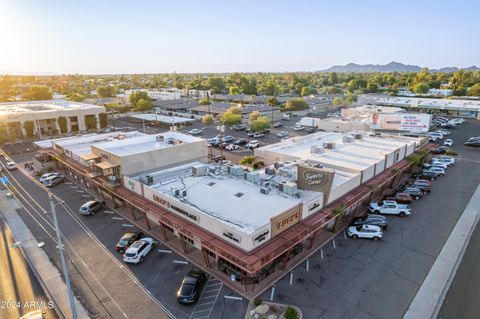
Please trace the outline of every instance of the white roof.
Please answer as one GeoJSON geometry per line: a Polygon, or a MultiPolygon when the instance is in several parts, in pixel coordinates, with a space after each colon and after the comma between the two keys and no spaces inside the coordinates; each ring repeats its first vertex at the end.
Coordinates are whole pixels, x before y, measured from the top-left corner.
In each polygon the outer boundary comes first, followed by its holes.
{"type": "Polygon", "coordinates": [[[0,103],[0,115],[7,114],[17,114],[34,113],[52,111],[74,110],[87,109],[104,109],[104,107],[90,104],[69,101],[63,100],[45,100],[43,101],[35,101],[13,102],[8,102],[0,103]]]}
{"type": "Polygon", "coordinates": [[[147,174],[154,178],[154,183],[151,187],[163,194],[178,200],[174,197],[173,189],[185,189],[187,193],[186,200],[181,201],[195,209],[211,216],[246,234],[250,234],[269,223],[271,218],[280,214],[304,201],[310,200],[319,197],[321,193],[306,191],[300,191],[300,197],[296,198],[279,192],[275,189],[268,194],[260,194],[260,186],[248,182],[242,178],[222,173],[219,177],[205,176],[192,176],[192,167],[198,165],[206,165],[199,162],[194,162],[188,164],[157,172],[147,174]]]}
{"type": "Polygon", "coordinates": [[[204,141],[204,139],[181,133],[173,131],[169,131],[164,133],[153,135],[145,135],[129,139],[110,141],[112,142],[101,143],[95,144],[95,146],[118,156],[125,156],[160,149],[173,147],[177,144],[170,143],[167,141],[172,140],[181,143],[191,143],[204,141]],[[157,136],[163,136],[163,141],[158,140],[157,136]]]}
{"type": "Polygon", "coordinates": [[[175,124],[189,122],[193,122],[196,120],[194,119],[175,116],[168,116],[156,114],[134,114],[136,115],[131,115],[131,117],[143,120],[150,121],[155,121],[170,124],[175,124]]]}
{"type": "Polygon", "coordinates": [[[422,98],[400,97],[388,97],[390,98],[375,97],[373,99],[376,104],[383,105],[387,105],[409,107],[417,107],[439,109],[445,109],[473,111],[480,111],[480,101],[471,100],[451,99],[440,99],[422,98]]]}

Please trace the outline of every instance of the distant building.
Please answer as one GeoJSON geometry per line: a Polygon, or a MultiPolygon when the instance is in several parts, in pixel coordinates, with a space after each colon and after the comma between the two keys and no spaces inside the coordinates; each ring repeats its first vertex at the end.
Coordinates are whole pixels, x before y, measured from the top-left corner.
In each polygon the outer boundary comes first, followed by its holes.
{"type": "Polygon", "coordinates": [[[446,96],[444,97],[450,96],[453,94],[453,90],[451,89],[438,89],[432,88],[431,90],[430,88],[427,94],[429,95],[440,96],[446,96]]]}
{"type": "Polygon", "coordinates": [[[24,127],[24,123],[30,121],[34,122],[34,134],[41,136],[45,134],[50,134],[56,130],[59,131],[58,118],[62,116],[67,119],[67,132],[87,131],[87,128],[85,119],[89,117],[95,118],[97,130],[99,127],[99,114],[105,112],[105,108],[102,106],[74,102],[63,100],[46,100],[44,101],[10,102],[0,103],[0,121],[6,124],[9,132],[15,132],[20,136],[26,136],[26,131],[24,127]]]}

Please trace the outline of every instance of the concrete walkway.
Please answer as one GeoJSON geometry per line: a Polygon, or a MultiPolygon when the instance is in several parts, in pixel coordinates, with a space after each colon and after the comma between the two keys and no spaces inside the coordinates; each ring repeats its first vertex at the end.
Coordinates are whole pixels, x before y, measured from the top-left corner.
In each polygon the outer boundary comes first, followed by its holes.
{"type": "Polygon", "coordinates": [[[477,224],[480,216],[480,185],[476,190],[454,228],[427,276],[405,314],[404,319],[421,319],[436,318],[463,256],[470,239],[471,235],[477,224]]]}
{"type": "MultiPolygon", "coordinates": [[[[16,209],[20,208],[20,204],[14,199],[9,199],[5,196],[6,191],[0,192],[0,210],[14,237],[17,242],[22,242],[21,247],[22,252],[27,262],[34,272],[49,298],[55,305],[55,310],[61,318],[71,318],[71,314],[66,284],[63,280],[62,275],[56,267],[50,262],[49,258],[42,248],[38,248],[36,240],[31,240],[35,238],[16,211],[16,209]]],[[[87,312],[81,304],[75,299],[77,314],[79,319],[85,319],[90,318],[87,312]]]]}

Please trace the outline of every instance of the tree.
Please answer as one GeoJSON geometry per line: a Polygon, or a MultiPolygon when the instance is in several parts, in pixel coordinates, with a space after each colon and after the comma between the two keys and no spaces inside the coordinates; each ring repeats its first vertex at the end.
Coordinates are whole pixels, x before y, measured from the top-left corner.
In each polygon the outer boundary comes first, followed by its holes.
{"type": "Polygon", "coordinates": [[[80,102],[84,100],[85,98],[85,96],[81,94],[74,92],[69,94],[68,93],[67,98],[70,100],[76,102],[80,102]]]}
{"type": "Polygon", "coordinates": [[[48,100],[52,99],[52,94],[50,90],[47,86],[40,86],[34,85],[29,88],[29,92],[26,94],[25,98],[29,100],[48,100]]]}
{"type": "Polygon", "coordinates": [[[264,116],[261,116],[259,117],[251,123],[251,129],[255,132],[263,131],[264,130],[270,128],[271,124],[270,119],[264,116]]]}
{"type": "Polygon", "coordinates": [[[475,96],[480,97],[480,83],[477,83],[475,84],[470,88],[469,93],[470,96],[475,96]]]}
{"type": "Polygon", "coordinates": [[[339,106],[343,104],[343,100],[341,98],[337,97],[335,97],[332,101],[332,105],[337,106],[339,106]]]}
{"type": "Polygon", "coordinates": [[[100,113],[99,116],[99,120],[100,128],[106,128],[108,125],[108,114],[106,113],[100,113]]]}
{"type": "Polygon", "coordinates": [[[26,132],[26,136],[32,138],[30,137],[34,137],[34,122],[32,121],[25,121],[23,124],[23,128],[24,128],[26,132]]]}
{"type": "Polygon", "coordinates": [[[213,117],[212,115],[208,114],[203,116],[202,116],[201,120],[203,124],[209,125],[209,124],[213,123],[214,118],[213,117]]]}
{"type": "MultiPolygon", "coordinates": [[[[131,94],[129,98],[129,102],[135,107],[138,107],[138,102],[141,100],[152,103],[151,102],[151,100],[146,91],[136,91],[131,94]]],[[[141,102],[144,104],[145,104],[145,102],[141,102]]],[[[141,105],[144,106],[146,105],[141,105]]]]}
{"type": "Polygon", "coordinates": [[[225,90],[225,81],[220,77],[212,77],[208,78],[205,84],[207,89],[212,89],[216,92],[221,92],[225,90]]]}
{"type": "Polygon", "coordinates": [[[267,104],[272,106],[276,106],[278,104],[278,100],[275,97],[271,96],[272,97],[268,97],[266,101],[267,104]]]}
{"type": "Polygon", "coordinates": [[[304,96],[315,94],[317,94],[317,89],[313,87],[309,86],[304,86],[306,87],[303,87],[301,91],[301,95],[304,96]]]}
{"type": "Polygon", "coordinates": [[[251,165],[255,162],[257,158],[256,157],[252,155],[253,156],[245,156],[240,160],[240,164],[245,165],[251,165]]]}
{"type": "Polygon", "coordinates": [[[67,118],[63,116],[60,116],[57,120],[58,125],[59,125],[61,135],[62,134],[67,133],[68,130],[67,125],[67,118]]]}
{"type": "Polygon", "coordinates": [[[146,100],[142,98],[136,102],[136,105],[135,110],[138,111],[148,111],[152,110],[153,105],[150,99],[146,100]]]}
{"type": "Polygon", "coordinates": [[[95,116],[93,115],[87,115],[84,117],[85,123],[85,127],[86,125],[87,130],[96,129],[97,127],[97,121],[95,116]]]}
{"type": "Polygon", "coordinates": [[[258,111],[253,111],[249,113],[249,120],[252,122],[258,119],[261,115],[258,111]]]}
{"type": "Polygon", "coordinates": [[[221,120],[222,124],[229,126],[237,125],[241,123],[242,117],[241,115],[226,111],[221,117],[221,120]]]}
{"type": "Polygon", "coordinates": [[[107,86],[101,86],[97,87],[97,94],[98,96],[103,98],[106,97],[114,97],[115,95],[115,87],[114,87],[110,85],[105,85],[107,86]]]}
{"type": "Polygon", "coordinates": [[[236,95],[241,94],[241,90],[236,86],[231,86],[229,89],[229,94],[232,95],[236,95]]]}
{"type": "Polygon", "coordinates": [[[6,124],[4,122],[0,122],[0,144],[1,144],[5,143],[9,141],[9,138],[6,124]]]}
{"type": "Polygon", "coordinates": [[[413,86],[413,92],[419,94],[424,94],[428,92],[429,88],[428,84],[421,82],[422,83],[418,83],[413,86]]]}
{"type": "Polygon", "coordinates": [[[232,106],[228,108],[227,111],[228,112],[235,114],[241,115],[242,113],[242,107],[240,106],[232,106]]]}
{"type": "Polygon", "coordinates": [[[198,101],[199,105],[207,105],[211,104],[210,99],[206,98],[203,98],[198,101]]]}
{"type": "Polygon", "coordinates": [[[296,98],[298,99],[292,99],[286,102],[285,108],[289,110],[303,110],[308,109],[308,105],[305,100],[301,98],[296,98]]]}

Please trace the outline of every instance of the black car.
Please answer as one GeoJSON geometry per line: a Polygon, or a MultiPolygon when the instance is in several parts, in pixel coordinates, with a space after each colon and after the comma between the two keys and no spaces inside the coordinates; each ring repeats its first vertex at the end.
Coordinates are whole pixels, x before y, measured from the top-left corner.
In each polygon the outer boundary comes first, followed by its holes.
{"type": "Polygon", "coordinates": [[[437,154],[444,154],[448,152],[449,150],[450,152],[450,148],[446,146],[439,146],[437,147],[431,151],[432,153],[437,154]]]}
{"type": "Polygon", "coordinates": [[[80,207],[79,212],[81,215],[85,215],[90,216],[101,210],[105,205],[105,203],[104,201],[92,200],[85,203],[80,207]]]}
{"type": "Polygon", "coordinates": [[[388,226],[388,222],[386,218],[384,216],[372,214],[368,214],[368,215],[352,219],[351,226],[368,225],[373,225],[381,227],[382,229],[386,229],[388,226]]]}
{"type": "Polygon", "coordinates": [[[426,170],[422,170],[424,171],[419,175],[419,179],[435,180],[437,178],[438,174],[434,172],[426,170]]]}
{"type": "Polygon", "coordinates": [[[117,244],[115,248],[115,250],[122,253],[125,252],[128,247],[134,242],[140,239],[144,236],[144,232],[128,232],[123,235],[117,244]]]}
{"type": "Polygon", "coordinates": [[[177,301],[182,304],[192,304],[197,302],[204,287],[207,281],[207,277],[206,273],[198,269],[193,269],[184,277],[180,287],[177,292],[177,301]]]}
{"type": "Polygon", "coordinates": [[[247,144],[249,142],[245,139],[239,139],[237,140],[232,144],[242,146],[247,144]]]}
{"type": "Polygon", "coordinates": [[[424,193],[422,190],[416,187],[408,187],[403,190],[403,193],[409,194],[412,198],[417,199],[417,200],[423,197],[424,193]]]}

